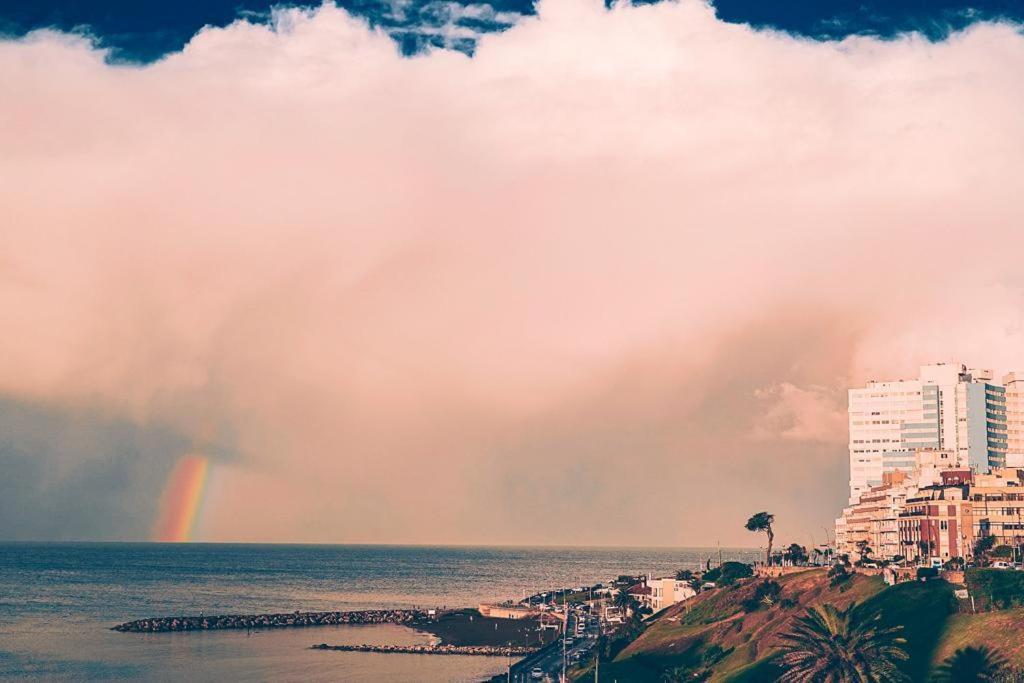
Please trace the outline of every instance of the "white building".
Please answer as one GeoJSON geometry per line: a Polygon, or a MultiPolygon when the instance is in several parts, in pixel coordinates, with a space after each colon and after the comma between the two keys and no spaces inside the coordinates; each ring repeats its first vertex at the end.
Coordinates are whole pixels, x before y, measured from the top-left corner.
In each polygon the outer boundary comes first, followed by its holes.
{"type": "MultiPolygon", "coordinates": [[[[993,384],[991,371],[968,368],[958,364],[922,365],[918,379],[879,382],[871,381],[863,388],[849,389],[849,412],[850,504],[856,504],[865,491],[882,484],[883,472],[910,471],[915,467],[915,452],[920,449],[946,450],[955,453],[955,466],[964,465],[980,473],[1004,465],[1007,451],[1007,407],[1004,386],[993,384]]],[[[1024,430],[1024,381],[1019,390],[1020,416],[1024,430]]],[[[1024,451],[1024,432],[1020,445],[1024,451]]]]}
{"type": "Polygon", "coordinates": [[[932,449],[920,449],[914,455],[914,468],[909,472],[899,470],[884,473],[882,485],[870,487],[860,495],[858,502],[845,508],[835,527],[837,552],[856,558],[858,542],[863,541],[872,549],[874,557],[887,559],[899,555],[907,555],[900,536],[900,518],[908,499],[916,495],[920,488],[937,485],[942,482],[942,472],[955,469],[958,458],[955,452],[932,449]]]}
{"type": "Polygon", "coordinates": [[[651,592],[645,597],[654,612],[690,598],[696,595],[696,591],[685,581],[677,580],[673,578],[663,578],[655,579],[649,578],[646,583],[651,592]]]}
{"type": "Polygon", "coordinates": [[[1018,376],[1018,373],[1011,372],[1002,377],[1005,388],[1006,410],[1007,444],[1006,467],[1024,467],[1024,376],[1018,376]]]}

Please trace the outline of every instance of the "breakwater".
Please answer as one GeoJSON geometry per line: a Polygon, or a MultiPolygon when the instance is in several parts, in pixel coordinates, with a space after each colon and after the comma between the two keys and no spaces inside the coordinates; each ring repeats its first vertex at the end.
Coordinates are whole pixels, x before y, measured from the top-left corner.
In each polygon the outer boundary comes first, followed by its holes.
{"type": "Polygon", "coordinates": [[[249,629],[303,627],[334,625],[394,624],[411,626],[431,618],[423,610],[376,610],[321,612],[302,612],[271,614],[161,617],[136,620],[113,626],[112,630],[124,632],[163,632],[229,629],[249,629]]]}
{"type": "Polygon", "coordinates": [[[311,649],[350,652],[448,655],[522,657],[532,654],[538,648],[515,646],[467,646],[445,645],[331,645],[324,643],[310,647],[311,649]]]}

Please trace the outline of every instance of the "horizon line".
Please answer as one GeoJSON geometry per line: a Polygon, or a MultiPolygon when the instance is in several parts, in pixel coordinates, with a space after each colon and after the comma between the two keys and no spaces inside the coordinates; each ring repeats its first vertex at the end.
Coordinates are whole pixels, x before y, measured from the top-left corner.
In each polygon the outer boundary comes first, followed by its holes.
{"type": "Polygon", "coordinates": [[[493,543],[487,544],[461,543],[385,543],[363,542],[304,542],[282,541],[165,541],[143,540],[86,540],[0,539],[0,544],[107,545],[147,545],[162,546],[221,545],[345,547],[416,548],[524,548],[535,549],[539,548],[562,549],[567,548],[584,549],[632,550],[732,550],[764,552],[764,547],[695,545],[689,546],[649,545],[539,544],[512,543],[508,544],[493,543]]]}

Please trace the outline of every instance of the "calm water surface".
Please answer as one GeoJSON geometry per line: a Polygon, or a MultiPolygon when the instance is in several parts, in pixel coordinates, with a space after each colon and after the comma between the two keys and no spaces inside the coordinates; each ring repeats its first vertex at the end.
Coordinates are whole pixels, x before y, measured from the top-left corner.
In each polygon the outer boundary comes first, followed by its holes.
{"type": "MultiPolygon", "coordinates": [[[[254,632],[234,631],[124,635],[108,628],[131,619],[166,615],[343,610],[388,607],[473,606],[482,601],[518,597],[553,587],[599,582],[623,573],[669,574],[680,568],[694,568],[717,549],[529,548],[192,544],[50,544],[0,544],[0,677],[16,679],[213,679],[391,681],[478,681],[506,669],[504,658],[451,657],[309,651],[312,643],[425,643],[432,637],[400,626],[341,626],[254,632]]],[[[722,550],[723,558],[751,561],[759,554],[756,550],[722,550]]]]}

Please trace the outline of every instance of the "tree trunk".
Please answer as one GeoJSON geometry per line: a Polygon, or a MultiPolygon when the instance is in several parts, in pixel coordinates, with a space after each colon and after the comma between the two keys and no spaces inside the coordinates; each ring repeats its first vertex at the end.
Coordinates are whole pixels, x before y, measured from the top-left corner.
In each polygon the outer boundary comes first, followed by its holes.
{"type": "Polygon", "coordinates": [[[766,553],[766,566],[770,566],[770,561],[773,541],[774,537],[773,530],[769,526],[766,531],[767,532],[768,542],[766,553]]]}

